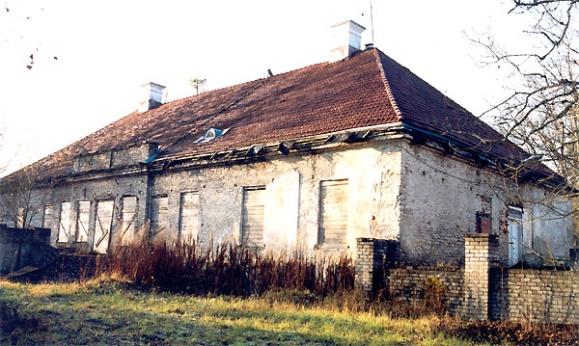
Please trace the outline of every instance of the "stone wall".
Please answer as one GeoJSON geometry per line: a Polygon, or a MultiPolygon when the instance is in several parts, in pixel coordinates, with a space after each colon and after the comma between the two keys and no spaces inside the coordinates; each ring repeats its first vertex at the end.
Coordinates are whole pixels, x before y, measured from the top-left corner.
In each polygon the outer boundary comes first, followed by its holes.
{"type": "MultiPolygon", "coordinates": [[[[139,174],[108,179],[98,179],[61,185],[52,188],[49,192],[42,190],[36,192],[35,197],[45,205],[52,205],[54,209],[51,243],[56,246],[58,237],[58,228],[60,223],[61,203],[66,202],[71,202],[71,211],[69,217],[69,221],[73,235],[77,230],[78,201],[90,201],[89,233],[86,248],[92,249],[96,222],[96,212],[98,200],[114,200],[113,233],[110,242],[110,248],[114,247],[119,241],[116,230],[120,226],[121,212],[121,200],[123,196],[135,196],[138,200],[138,216],[135,220],[137,229],[141,227],[145,221],[147,209],[149,177],[145,174],[139,174]]],[[[74,244],[59,244],[59,247],[68,246],[73,248],[74,244]]]]}
{"type": "Polygon", "coordinates": [[[112,168],[126,167],[144,162],[154,154],[157,149],[157,145],[153,143],[144,143],[125,148],[96,153],[92,153],[80,155],[74,158],[72,168],[72,173],[74,174],[108,170],[112,168]]]}
{"type": "Polygon", "coordinates": [[[174,237],[178,232],[178,213],[179,193],[185,190],[198,192],[199,198],[201,224],[199,241],[203,243],[227,241],[238,242],[240,237],[243,187],[265,186],[266,200],[264,226],[264,237],[267,249],[287,250],[289,244],[296,244],[299,248],[309,252],[315,249],[323,253],[333,254],[319,242],[320,182],[324,180],[348,179],[347,219],[347,249],[350,255],[355,255],[356,237],[396,238],[399,232],[398,207],[400,176],[400,156],[397,141],[352,146],[349,150],[335,150],[316,154],[282,157],[270,161],[232,165],[208,167],[154,175],[151,179],[151,195],[167,195],[169,200],[169,237],[174,237]]]}
{"type": "MultiPolygon", "coordinates": [[[[348,205],[348,233],[346,249],[353,256],[357,237],[395,238],[399,235],[398,208],[400,177],[400,156],[397,141],[369,143],[349,146],[349,150],[330,150],[315,154],[282,156],[271,161],[237,164],[225,164],[155,172],[139,171],[117,176],[106,176],[103,172],[74,177],[54,187],[35,191],[34,203],[41,211],[44,205],[52,205],[54,209],[54,223],[52,229],[52,243],[56,246],[58,233],[61,202],[71,202],[70,225],[76,230],[78,201],[90,201],[89,236],[84,248],[92,249],[96,222],[95,214],[98,201],[112,199],[115,203],[110,249],[117,244],[121,215],[121,201],[123,196],[136,196],[138,200],[138,214],[135,220],[137,229],[146,224],[151,196],[168,196],[168,228],[159,235],[170,241],[176,239],[179,233],[180,193],[193,192],[199,194],[199,243],[206,244],[226,241],[238,242],[240,237],[243,187],[266,186],[266,205],[264,225],[264,239],[267,244],[266,250],[288,250],[295,246],[307,251],[317,251],[326,254],[332,254],[318,243],[319,221],[319,198],[320,180],[349,179],[348,205]]],[[[74,244],[57,244],[63,246],[75,247],[74,244]]],[[[33,226],[41,226],[41,218],[33,226]]]]}
{"type": "Polygon", "coordinates": [[[403,174],[402,179],[403,200],[401,204],[401,245],[404,256],[403,260],[413,265],[436,265],[442,263],[453,265],[462,265],[464,260],[464,236],[476,232],[476,213],[491,214],[491,233],[499,234],[499,219],[506,209],[505,198],[506,182],[494,172],[487,168],[474,166],[466,162],[451,158],[437,151],[418,145],[407,145],[402,147],[403,174]]]}

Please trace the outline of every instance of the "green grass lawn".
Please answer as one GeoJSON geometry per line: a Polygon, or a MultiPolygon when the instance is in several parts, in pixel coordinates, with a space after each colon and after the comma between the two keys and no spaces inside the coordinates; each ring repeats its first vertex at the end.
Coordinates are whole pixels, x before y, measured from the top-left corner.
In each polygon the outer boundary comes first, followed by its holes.
{"type": "Polygon", "coordinates": [[[24,344],[169,344],[174,345],[191,344],[214,345],[226,344],[239,345],[272,345],[277,344],[300,345],[406,345],[470,345],[467,341],[448,337],[437,331],[438,319],[434,317],[415,319],[392,319],[367,313],[356,313],[320,308],[306,308],[291,304],[273,303],[258,298],[244,299],[224,297],[200,297],[141,291],[130,288],[125,284],[96,281],[80,284],[17,284],[0,280],[0,300],[17,307],[22,318],[37,319],[39,326],[14,330],[12,339],[24,344]]]}

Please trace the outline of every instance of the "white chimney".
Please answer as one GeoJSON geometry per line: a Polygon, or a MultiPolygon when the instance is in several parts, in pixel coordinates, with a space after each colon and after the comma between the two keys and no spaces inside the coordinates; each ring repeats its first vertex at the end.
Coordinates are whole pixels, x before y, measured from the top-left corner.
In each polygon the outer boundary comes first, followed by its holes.
{"type": "Polygon", "coordinates": [[[349,57],[356,52],[361,50],[361,37],[365,27],[351,20],[347,20],[347,21],[336,24],[331,27],[332,32],[330,56],[330,61],[337,61],[349,57]]]}
{"type": "Polygon", "coordinates": [[[163,104],[165,96],[165,91],[166,87],[156,83],[150,82],[143,85],[142,88],[141,100],[139,103],[138,112],[144,112],[158,107],[163,104]]]}

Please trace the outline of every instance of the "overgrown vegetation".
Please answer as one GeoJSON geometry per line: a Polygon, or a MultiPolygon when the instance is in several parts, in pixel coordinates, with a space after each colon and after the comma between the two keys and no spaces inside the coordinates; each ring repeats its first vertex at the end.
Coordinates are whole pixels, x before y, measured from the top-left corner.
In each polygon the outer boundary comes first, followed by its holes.
{"type": "Polygon", "coordinates": [[[297,253],[275,255],[271,254],[261,255],[250,249],[228,244],[222,244],[215,247],[202,248],[194,244],[179,244],[172,246],[164,244],[151,245],[144,243],[118,248],[112,255],[101,257],[97,265],[97,273],[119,275],[126,277],[140,287],[158,289],[172,292],[242,296],[259,295],[275,289],[308,291],[322,297],[354,289],[354,267],[349,257],[327,258],[316,260],[297,253]]]}
{"type": "MultiPolygon", "coordinates": [[[[96,275],[71,283],[18,284],[0,280],[0,344],[210,344],[250,344],[331,345],[335,344],[426,345],[520,344],[579,345],[579,329],[575,326],[537,325],[526,323],[494,322],[464,322],[445,315],[445,288],[439,277],[428,277],[423,291],[411,300],[388,297],[387,290],[372,300],[354,287],[355,269],[348,257],[320,260],[310,259],[300,255],[260,255],[251,250],[225,244],[209,250],[190,245],[167,246],[163,245],[136,244],[120,248],[111,255],[99,257],[96,263],[96,275]]],[[[81,273],[95,273],[95,265],[92,261],[93,269],[80,268],[81,273]]]]}
{"type": "MultiPolygon", "coordinates": [[[[225,244],[209,248],[198,247],[195,243],[170,245],[161,243],[153,244],[143,242],[117,248],[112,254],[98,257],[95,265],[93,261],[81,261],[74,266],[79,268],[80,280],[89,280],[95,276],[108,277],[122,277],[138,289],[197,295],[223,295],[237,297],[261,297],[267,301],[294,304],[306,307],[327,306],[352,312],[366,312],[398,318],[416,318],[429,315],[442,316],[446,314],[444,285],[437,278],[431,278],[426,284],[426,289],[407,299],[392,299],[388,294],[388,290],[385,286],[371,299],[363,292],[355,287],[355,267],[351,258],[346,256],[313,258],[299,253],[287,254],[260,254],[251,249],[225,244]]],[[[53,277],[65,278],[57,267],[53,277]]]]}

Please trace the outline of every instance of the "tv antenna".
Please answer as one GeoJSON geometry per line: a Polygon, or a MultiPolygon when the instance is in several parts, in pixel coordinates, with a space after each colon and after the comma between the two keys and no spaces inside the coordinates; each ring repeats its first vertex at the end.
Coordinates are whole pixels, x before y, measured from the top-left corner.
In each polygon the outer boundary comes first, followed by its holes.
{"type": "Polygon", "coordinates": [[[373,9],[372,2],[373,1],[369,0],[370,15],[370,19],[371,37],[371,43],[374,44],[374,30],[373,13],[373,9]]]}
{"type": "MultiPolygon", "coordinates": [[[[373,1],[369,0],[369,7],[370,25],[371,39],[371,43],[374,44],[374,28],[373,13],[373,9],[372,2],[373,1]]],[[[362,14],[363,17],[367,12],[368,11],[364,11],[362,14]]]]}

